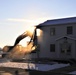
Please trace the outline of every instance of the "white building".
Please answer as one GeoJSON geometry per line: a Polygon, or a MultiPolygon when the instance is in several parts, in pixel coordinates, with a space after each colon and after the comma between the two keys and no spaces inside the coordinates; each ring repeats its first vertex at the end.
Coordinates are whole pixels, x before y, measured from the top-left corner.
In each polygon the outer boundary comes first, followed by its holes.
{"type": "MultiPolygon", "coordinates": [[[[72,59],[72,58],[76,59],[76,17],[72,17],[70,18],[64,18],[60,19],[48,20],[43,23],[40,24],[36,27],[40,28],[41,32],[42,32],[40,36],[38,36],[39,50],[38,54],[39,58],[55,58],[55,59],[57,58],[62,59],[62,58],[66,59],[64,58],[68,59],[72,59]]],[[[36,53],[31,54],[34,55],[32,56],[36,55],[35,58],[37,56],[36,53]]]]}

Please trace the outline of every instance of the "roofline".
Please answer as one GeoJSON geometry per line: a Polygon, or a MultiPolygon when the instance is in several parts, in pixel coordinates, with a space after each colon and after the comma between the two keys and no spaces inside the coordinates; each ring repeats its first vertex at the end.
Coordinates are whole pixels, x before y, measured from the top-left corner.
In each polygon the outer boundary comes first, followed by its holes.
{"type": "Polygon", "coordinates": [[[67,36],[64,36],[60,37],[54,40],[56,40],[57,41],[65,37],[69,39],[74,40],[76,41],[76,38],[74,38],[67,36]]]}
{"type": "Polygon", "coordinates": [[[63,18],[57,19],[47,20],[44,22],[36,26],[36,27],[40,27],[53,25],[65,24],[72,23],[76,23],[76,17],[69,17],[67,18],[63,18]]]}

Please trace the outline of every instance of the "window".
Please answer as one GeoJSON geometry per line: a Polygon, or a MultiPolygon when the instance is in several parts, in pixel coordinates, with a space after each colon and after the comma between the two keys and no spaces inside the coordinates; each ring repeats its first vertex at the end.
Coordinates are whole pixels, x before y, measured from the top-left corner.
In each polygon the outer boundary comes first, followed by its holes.
{"type": "Polygon", "coordinates": [[[61,48],[61,53],[65,53],[69,55],[71,54],[71,44],[69,42],[68,44],[64,45],[66,44],[60,44],[61,48]]]}
{"type": "Polygon", "coordinates": [[[67,34],[72,34],[73,32],[73,27],[72,26],[68,26],[67,29],[67,34]]]}
{"type": "Polygon", "coordinates": [[[68,47],[67,53],[71,53],[71,44],[69,44],[69,49],[68,47]]]}
{"type": "Polygon", "coordinates": [[[50,35],[55,35],[55,28],[51,28],[50,31],[50,35]]]}
{"type": "Polygon", "coordinates": [[[55,52],[55,44],[51,44],[50,46],[50,50],[51,52],[55,52]]]}

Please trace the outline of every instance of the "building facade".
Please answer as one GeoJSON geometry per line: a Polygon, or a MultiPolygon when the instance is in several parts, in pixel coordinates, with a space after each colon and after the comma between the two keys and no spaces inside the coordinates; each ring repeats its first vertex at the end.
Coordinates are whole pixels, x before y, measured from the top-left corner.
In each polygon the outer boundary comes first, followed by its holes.
{"type": "Polygon", "coordinates": [[[40,24],[36,27],[39,28],[42,32],[40,36],[38,36],[38,39],[39,49],[38,53],[33,53],[32,56],[37,57],[37,54],[39,58],[52,58],[53,60],[53,58],[57,59],[55,58],[63,59],[67,58],[65,59],[73,59],[71,58],[76,59],[76,17],[72,17],[70,18],[57,19],[53,20],[48,20],[43,23],[40,24]]]}

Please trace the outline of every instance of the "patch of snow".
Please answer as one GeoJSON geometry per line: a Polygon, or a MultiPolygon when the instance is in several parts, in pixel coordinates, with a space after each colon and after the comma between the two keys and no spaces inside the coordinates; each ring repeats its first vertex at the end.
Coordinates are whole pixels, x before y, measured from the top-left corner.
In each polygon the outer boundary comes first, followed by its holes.
{"type": "Polygon", "coordinates": [[[7,67],[20,68],[25,69],[29,69],[33,70],[31,69],[43,71],[47,71],[55,69],[60,68],[67,66],[69,66],[69,64],[51,64],[53,65],[47,64],[41,64],[29,63],[23,63],[11,62],[5,62],[3,63],[4,62],[0,63],[0,67],[7,67]]]}
{"type": "Polygon", "coordinates": [[[76,75],[76,71],[74,71],[69,73],[67,74],[75,74],[76,75]]]}

